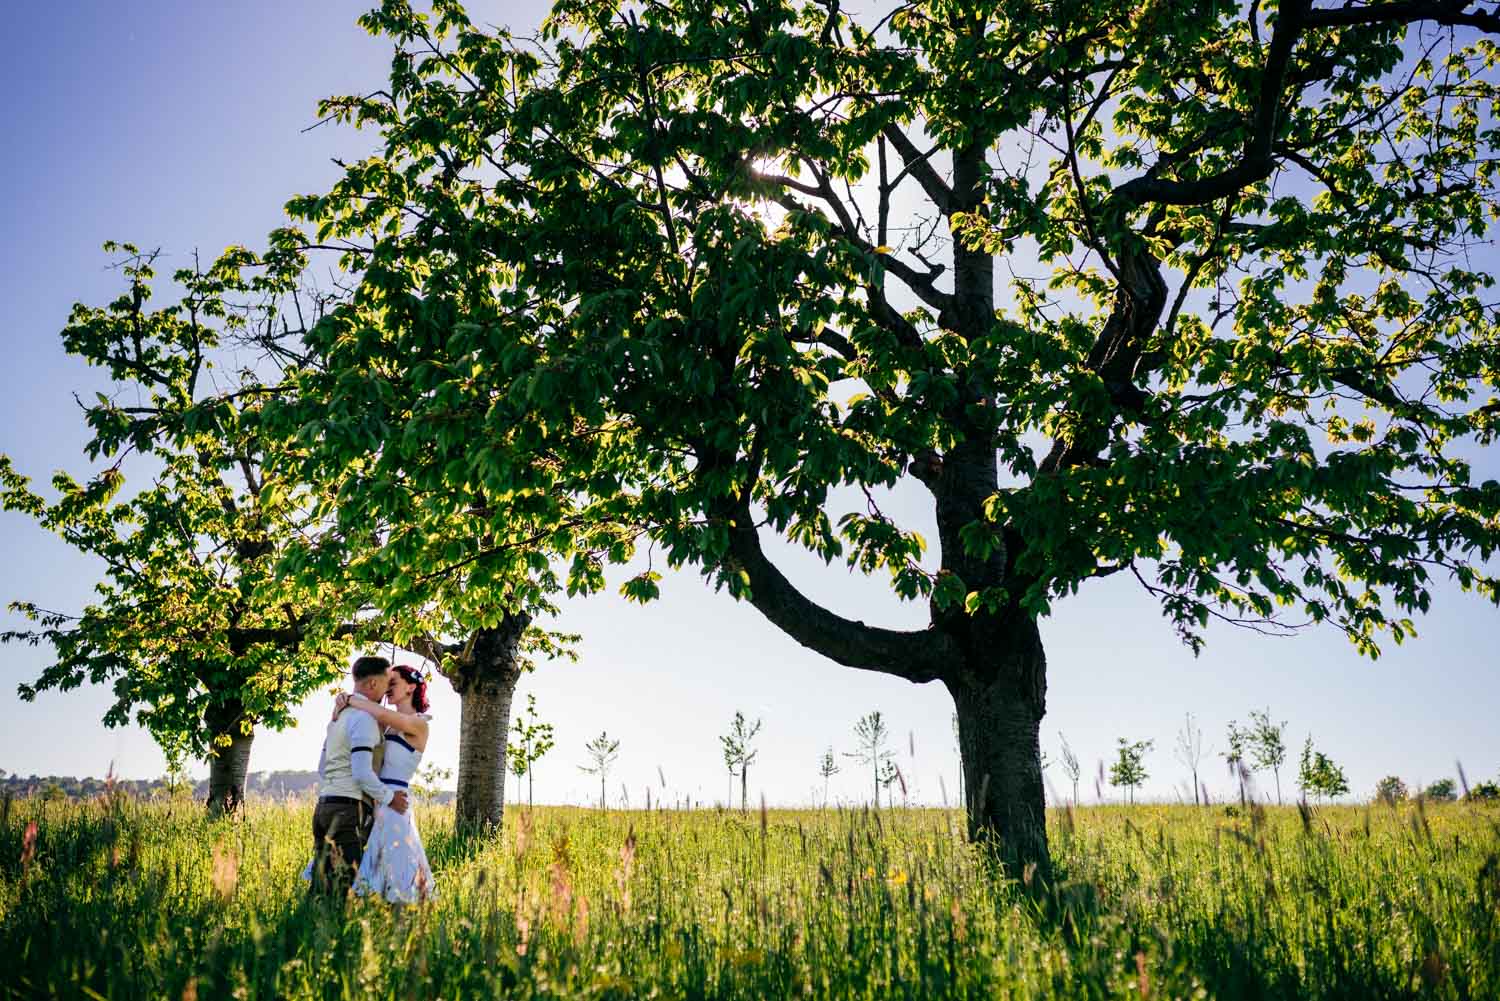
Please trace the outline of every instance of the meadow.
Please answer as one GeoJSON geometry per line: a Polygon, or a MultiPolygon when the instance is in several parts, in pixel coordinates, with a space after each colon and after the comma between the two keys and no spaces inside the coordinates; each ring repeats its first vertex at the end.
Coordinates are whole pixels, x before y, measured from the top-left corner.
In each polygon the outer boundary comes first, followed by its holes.
{"type": "Polygon", "coordinates": [[[1058,878],[1043,889],[1005,880],[960,834],[960,815],[944,810],[599,811],[574,808],[508,808],[504,834],[483,839],[457,837],[448,808],[420,807],[419,816],[439,883],[434,903],[400,910],[361,899],[337,906],[307,899],[297,876],[308,854],[310,804],[252,803],[239,819],[208,821],[198,804],[114,798],[83,803],[5,802],[0,851],[0,998],[206,999],[716,998],[1500,998],[1500,809],[1466,804],[1299,808],[1092,807],[1054,812],[1049,819],[1058,878]]]}

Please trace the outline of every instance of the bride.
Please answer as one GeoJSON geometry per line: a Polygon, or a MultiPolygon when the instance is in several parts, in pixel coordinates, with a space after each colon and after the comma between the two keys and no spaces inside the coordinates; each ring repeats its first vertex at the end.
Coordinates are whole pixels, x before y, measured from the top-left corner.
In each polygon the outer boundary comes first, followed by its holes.
{"type": "MultiPolygon", "coordinates": [[[[412,903],[430,900],[435,894],[435,884],[412,809],[401,813],[383,806],[377,809],[354,884],[356,894],[380,894],[390,902],[412,903]]],[[[337,697],[335,714],[346,709],[367,712],[384,730],[384,754],[378,777],[386,784],[406,790],[417,770],[429,737],[427,682],[413,667],[398,664],[390,669],[390,684],[386,696],[390,709],[359,694],[342,694],[337,697]]]]}

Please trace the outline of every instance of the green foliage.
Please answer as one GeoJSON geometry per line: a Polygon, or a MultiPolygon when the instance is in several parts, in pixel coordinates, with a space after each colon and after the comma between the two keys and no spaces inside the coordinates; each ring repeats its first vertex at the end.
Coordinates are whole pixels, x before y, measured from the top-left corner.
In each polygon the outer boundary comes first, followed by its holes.
{"type": "Polygon", "coordinates": [[[1227,725],[1226,734],[1227,749],[1223,754],[1227,764],[1233,769],[1246,765],[1247,755],[1253,739],[1253,732],[1250,728],[1241,727],[1236,720],[1230,720],[1227,725]]]}
{"type": "Polygon", "coordinates": [[[762,726],[762,721],[758,718],[752,723],[747,721],[743,713],[737,710],[727,733],[720,736],[723,759],[731,775],[738,774],[741,780],[742,792],[742,812],[748,809],[746,786],[748,768],[759,752],[752,749],[752,745],[762,726]]]}
{"type": "Polygon", "coordinates": [[[458,998],[695,997],[737,1001],[906,997],[1027,999],[1130,998],[1198,996],[1230,1001],[1289,996],[1313,1001],[1418,996],[1444,1001],[1500,994],[1500,963],[1486,861],[1495,848],[1488,807],[1428,811],[1430,841],[1401,816],[1351,807],[1323,807],[1307,832],[1290,809],[1236,822],[1171,807],[1090,808],[1054,815],[1059,867],[1054,918],[1011,884],[995,880],[981,853],[951,835],[961,816],[931,810],[855,811],[768,811],[766,826],[714,811],[612,813],[540,807],[511,835],[478,843],[455,839],[452,808],[418,807],[418,819],[433,862],[440,896],[421,909],[394,909],[366,899],[326,908],[309,903],[296,878],[308,855],[309,807],[251,805],[240,824],[214,823],[172,804],[42,804],[19,801],[0,827],[0,947],[8,958],[5,982],[17,995],[65,999],[228,998],[316,1001],[333,997],[458,998]],[[24,830],[39,825],[30,872],[21,874],[24,830]]]}
{"type": "Polygon", "coordinates": [[[1298,784],[1304,795],[1311,793],[1320,798],[1331,798],[1346,794],[1350,790],[1344,770],[1322,752],[1314,749],[1311,734],[1306,739],[1299,761],[1298,784]]]}
{"type": "Polygon", "coordinates": [[[51,499],[37,493],[6,456],[0,456],[0,504],[26,514],[79,551],[96,558],[102,571],[92,602],[75,615],[22,601],[12,604],[34,627],[4,633],[0,641],[50,646],[54,659],[36,681],[20,686],[25,701],[46,690],[70,690],[86,682],[111,685],[115,699],[103,718],[110,727],[133,721],[145,726],[171,758],[210,755],[259,724],[278,729],[292,723],[292,708],[343,671],[350,645],[339,593],[322,582],[297,586],[274,571],[300,509],[315,502],[305,488],[267,471],[258,430],[266,389],[250,371],[221,375],[214,364],[250,326],[274,322],[297,290],[280,262],[232,247],[210,266],[179,269],[172,277],[182,296],[175,304],[152,310],[155,254],[112,243],[105,250],[121,254],[125,293],[104,307],[76,305],[61,338],[69,353],[109,373],[114,388],[84,405],[89,459],[110,463],[81,481],[62,471],[53,476],[51,499]],[[126,460],[141,473],[141,484],[126,484],[126,460]]]}
{"type": "MultiPolygon", "coordinates": [[[[285,247],[338,247],[354,293],[310,334],[296,403],[278,416],[312,482],[332,485],[330,511],[354,550],[325,558],[367,564],[383,611],[434,614],[454,601],[482,619],[554,592],[594,593],[643,546],[647,563],[620,586],[633,601],[658,596],[653,558],[696,570],[809,647],[847,666],[972,687],[1025,704],[1002,716],[1017,733],[968,733],[969,754],[1037,737],[1046,678],[1013,679],[1005,651],[1028,651],[1030,672],[1045,672],[1035,620],[1097,578],[1129,572],[1195,652],[1212,620],[1279,633],[1327,622],[1368,656],[1411,635],[1439,577],[1499,602],[1500,486],[1473,459],[1500,432],[1500,336],[1484,254],[1500,189],[1490,108],[1500,98],[1491,17],[1451,5],[1212,4],[917,2],[882,15],[806,0],[720,5],[668,0],[626,10],[607,0],[559,1],[535,40],[485,28],[449,0],[430,13],[388,0],[360,20],[395,49],[388,81],[322,104],[325,115],[379,134],[330,190],[288,204],[304,234],[284,234],[285,247]],[[802,593],[766,554],[762,533],[888,581],[893,595],[929,604],[926,629],[892,631],[834,614],[802,593]],[[1444,49],[1424,39],[1461,23],[1468,27],[1444,49]],[[885,504],[890,490],[914,492],[921,504],[885,504]]],[[[1018,822],[1012,843],[1041,854],[1041,783],[1007,773],[1002,794],[971,799],[986,830],[1018,822]]]]}
{"type": "Polygon", "coordinates": [[[1423,797],[1428,800],[1440,802],[1448,802],[1455,801],[1457,797],[1456,783],[1450,778],[1444,778],[1431,783],[1423,792],[1423,797]]]}
{"type": "MultiPolygon", "coordinates": [[[[1500,483],[1474,478],[1470,457],[1500,430],[1491,275],[1467,250],[1484,244],[1496,198],[1495,133],[1483,124],[1497,92],[1491,38],[1464,33],[1439,55],[1416,40],[1460,15],[1438,4],[1389,20],[1370,7],[1171,5],[1143,18],[1136,3],[908,5],[880,23],[813,2],[716,7],[669,0],[625,17],[603,0],[558,3],[536,44],[484,29],[448,2],[432,17],[390,0],[361,20],[399,47],[388,85],[324,103],[326,114],[380,132],[379,152],[349,165],[336,186],[289,206],[361,281],[355,299],[311,338],[328,368],[308,397],[325,401],[307,446],[335,467],[353,457],[371,465],[339,494],[342,520],[404,518],[410,505],[450,518],[483,497],[497,540],[517,538],[502,510],[529,526],[555,524],[595,555],[571,562],[569,590],[603,587],[603,563],[631,555],[596,526],[648,535],[672,565],[693,565],[734,595],[769,602],[779,583],[746,555],[749,523],[864,572],[887,574],[896,595],[932,601],[936,615],[1040,614],[1096,576],[1131,570],[1195,650],[1211,617],[1277,630],[1288,614],[1339,627],[1364,654],[1411,635],[1438,571],[1500,601],[1487,564],[1499,541],[1500,483]],[[926,564],[927,540],[875,504],[875,492],[914,476],[941,496],[960,468],[984,487],[970,510],[943,513],[940,568],[926,564]],[[838,486],[870,491],[870,504],[829,512],[838,486]],[[1012,263],[1006,302],[990,302],[995,262],[1012,263]],[[888,211],[896,189],[926,202],[906,216],[888,211]]],[[[481,545],[478,530],[455,536],[504,564],[527,557],[481,545]]],[[[657,595],[649,573],[623,585],[637,601],[657,595]]]]}
{"type": "Polygon", "coordinates": [[[518,778],[525,777],[528,782],[528,804],[532,805],[532,782],[535,763],[554,746],[554,727],[551,723],[540,722],[536,711],[534,694],[528,693],[525,714],[515,714],[511,724],[511,736],[505,747],[510,770],[518,778]]]}
{"type": "Polygon", "coordinates": [[[1377,801],[1392,806],[1406,800],[1408,796],[1408,788],[1405,782],[1397,776],[1391,775],[1383,778],[1377,783],[1375,795],[1377,801]]]}
{"type": "Polygon", "coordinates": [[[443,790],[441,786],[453,778],[453,770],[430,763],[420,770],[410,787],[412,794],[424,804],[430,804],[443,790]]]}
{"type": "Polygon", "coordinates": [[[818,772],[821,777],[828,779],[837,774],[841,771],[831,745],[820,758],[818,772]]]}
{"type": "Polygon", "coordinates": [[[1251,727],[1249,737],[1249,744],[1254,768],[1258,770],[1271,769],[1275,777],[1278,804],[1282,801],[1279,780],[1279,769],[1285,761],[1287,751],[1283,737],[1287,721],[1273,722],[1268,709],[1250,712],[1251,727]]]}
{"type": "Polygon", "coordinates": [[[1144,761],[1145,755],[1154,747],[1154,740],[1131,742],[1122,737],[1117,739],[1117,756],[1109,770],[1109,779],[1111,786],[1128,788],[1131,803],[1135,788],[1144,783],[1149,776],[1144,761]]]}
{"type": "Polygon", "coordinates": [[[1492,781],[1483,781],[1472,786],[1464,797],[1466,802],[1491,802],[1500,801],[1500,783],[1492,781]]]}
{"type": "Polygon", "coordinates": [[[828,788],[830,779],[841,771],[834,753],[833,748],[829,746],[819,760],[818,767],[818,775],[824,779],[824,808],[828,806],[828,788]]]}

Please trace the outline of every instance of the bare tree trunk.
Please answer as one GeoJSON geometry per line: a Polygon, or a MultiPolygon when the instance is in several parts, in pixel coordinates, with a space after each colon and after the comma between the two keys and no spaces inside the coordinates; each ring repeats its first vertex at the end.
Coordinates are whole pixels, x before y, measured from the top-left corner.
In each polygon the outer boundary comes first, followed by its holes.
{"type": "Polygon", "coordinates": [[[235,813],[243,803],[250,755],[254,738],[253,728],[247,727],[242,705],[235,702],[210,707],[205,714],[205,720],[215,740],[215,749],[209,758],[210,772],[206,806],[210,817],[235,813]],[[228,739],[227,746],[218,744],[220,736],[228,739]]]}
{"type": "Polygon", "coordinates": [[[477,631],[468,647],[467,657],[449,657],[441,666],[461,699],[460,738],[455,822],[460,829],[477,832],[498,829],[503,821],[507,742],[512,701],[521,671],[518,661],[519,641],[530,621],[528,616],[507,614],[498,627],[477,631]]]}
{"type": "Polygon", "coordinates": [[[748,765],[742,765],[741,774],[742,800],[742,813],[747,812],[747,779],[748,765]]]}
{"type": "Polygon", "coordinates": [[[971,839],[993,845],[1017,878],[1024,878],[1028,867],[1045,878],[1050,875],[1040,754],[1040,725],[1045,709],[1045,659],[1036,623],[1023,616],[1007,624],[1004,629],[1014,645],[999,657],[992,655],[945,680],[958,712],[967,801],[968,826],[971,839]]]}

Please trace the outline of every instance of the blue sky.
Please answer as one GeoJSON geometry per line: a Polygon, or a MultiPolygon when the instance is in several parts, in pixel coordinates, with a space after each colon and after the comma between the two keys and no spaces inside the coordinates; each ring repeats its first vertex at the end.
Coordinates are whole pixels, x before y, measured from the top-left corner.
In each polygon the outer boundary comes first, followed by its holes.
{"type": "MultiPolygon", "coordinates": [[[[38,480],[60,467],[83,473],[83,428],[71,394],[92,392],[99,378],[62,353],[57,336],[73,301],[102,302],[120,289],[98,245],[114,238],[163,249],[165,271],[198,249],[210,257],[229,243],[255,243],[281,220],[280,206],[290,194],[323,189],[337,176],[329,157],[365,153],[374,138],[312,125],[318,97],[380,85],[388,53],[353,24],[363,2],[105,3],[66,2],[18,6],[8,14],[14,40],[0,69],[6,102],[0,120],[10,153],[0,164],[0,295],[6,363],[0,367],[0,449],[38,480]]],[[[1416,782],[1449,775],[1461,759],[1471,779],[1500,775],[1500,685],[1496,685],[1500,612],[1476,598],[1442,586],[1415,640],[1370,663],[1331,630],[1282,641],[1217,627],[1199,659],[1179,644],[1152,602],[1122,575],[1092,584],[1044,622],[1050,684],[1042,741],[1054,760],[1062,731],[1084,761],[1083,799],[1094,798],[1093,773],[1119,736],[1156,739],[1145,794],[1171,800],[1183,777],[1170,749],[1184,712],[1196,713],[1213,748],[1222,751],[1224,722],[1263,704],[1287,721],[1293,760],[1306,733],[1345,767],[1358,793],[1392,771],[1416,782]]],[[[584,635],[581,664],[545,666],[521,684],[558,729],[558,746],[537,768],[538,799],[581,801],[598,792],[594,779],[579,772],[584,742],[604,728],[623,742],[610,797],[662,795],[712,800],[728,794],[717,738],[736,709],[766,719],[750,789],[774,802],[806,802],[817,787],[816,762],[825,747],[850,751],[855,718],[879,708],[893,724],[900,763],[925,802],[955,795],[956,762],[945,691],[845,669],[819,659],[689,573],[667,577],[660,602],[643,610],[610,596],[566,604],[559,627],[584,635]]],[[[0,767],[19,774],[102,774],[110,765],[129,778],[161,774],[163,757],[139,729],[106,730],[99,721],[109,694],[89,688],[21,703],[14,688],[40,671],[45,651],[0,647],[0,767]]],[[[20,516],[0,513],[0,602],[23,598],[62,610],[86,602],[95,568],[20,516]]],[[[920,625],[921,608],[895,603],[885,587],[792,552],[786,562],[791,578],[843,613],[891,625],[920,625]]],[[[294,731],[259,734],[251,765],[256,770],[315,767],[326,705],[315,699],[294,731]]],[[[450,766],[456,760],[458,699],[438,681],[431,759],[450,766]]],[[[537,24],[540,4],[473,4],[477,18],[525,30],[537,24]]],[[[834,797],[856,798],[865,790],[848,766],[833,782],[834,797]]],[[[1227,794],[1229,783],[1216,759],[1205,772],[1210,786],[1227,794]]],[[[895,499],[900,509],[921,510],[913,494],[895,499]]],[[[1061,793],[1067,782],[1055,765],[1049,777],[1061,793]]]]}

